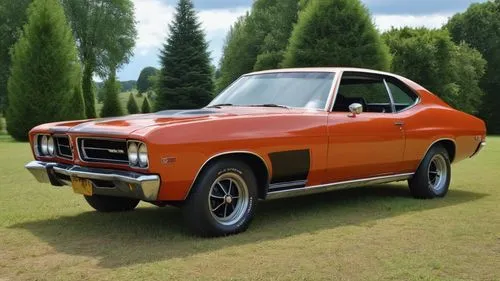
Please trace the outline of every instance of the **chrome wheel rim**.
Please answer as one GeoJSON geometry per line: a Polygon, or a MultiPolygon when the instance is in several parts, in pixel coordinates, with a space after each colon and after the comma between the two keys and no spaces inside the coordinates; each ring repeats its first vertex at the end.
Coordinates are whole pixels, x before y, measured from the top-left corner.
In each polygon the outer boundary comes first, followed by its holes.
{"type": "Polygon", "coordinates": [[[244,215],[249,203],[249,195],[247,185],[241,176],[235,173],[229,172],[231,173],[224,173],[215,180],[210,189],[208,201],[211,215],[219,223],[225,225],[232,225],[238,222],[244,215]]]}
{"type": "Polygon", "coordinates": [[[442,190],[445,186],[448,175],[448,171],[447,164],[446,160],[443,155],[438,154],[433,157],[430,162],[428,169],[428,175],[429,185],[434,191],[438,191],[442,190]]]}

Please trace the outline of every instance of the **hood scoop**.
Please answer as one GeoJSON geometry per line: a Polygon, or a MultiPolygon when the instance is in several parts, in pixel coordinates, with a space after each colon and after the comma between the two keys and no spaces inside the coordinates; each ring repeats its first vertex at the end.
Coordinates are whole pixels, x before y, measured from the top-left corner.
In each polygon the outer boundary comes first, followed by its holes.
{"type": "Polygon", "coordinates": [[[159,115],[163,117],[174,117],[179,116],[177,117],[192,116],[202,116],[214,114],[221,113],[220,111],[208,109],[196,109],[192,110],[169,110],[161,111],[154,114],[159,115]]]}

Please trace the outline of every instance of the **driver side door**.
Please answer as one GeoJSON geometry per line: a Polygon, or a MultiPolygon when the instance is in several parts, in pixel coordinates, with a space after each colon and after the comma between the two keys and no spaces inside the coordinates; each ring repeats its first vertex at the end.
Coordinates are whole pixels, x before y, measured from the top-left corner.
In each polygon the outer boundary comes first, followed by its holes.
{"type": "Polygon", "coordinates": [[[328,114],[328,138],[327,179],[329,183],[396,174],[401,170],[400,168],[404,155],[405,144],[403,124],[397,117],[391,95],[387,88],[385,76],[358,72],[344,72],[336,95],[332,111],[328,114]],[[362,104],[363,112],[357,115],[349,113],[349,106],[355,103],[362,104]]]}

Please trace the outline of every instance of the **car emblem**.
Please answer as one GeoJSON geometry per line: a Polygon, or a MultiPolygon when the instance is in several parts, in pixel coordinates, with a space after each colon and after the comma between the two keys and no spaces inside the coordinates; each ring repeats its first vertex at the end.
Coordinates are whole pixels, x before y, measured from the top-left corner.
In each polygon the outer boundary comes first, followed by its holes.
{"type": "Polygon", "coordinates": [[[124,150],[116,149],[109,149],[107,150],[109,153],[116,154],[124,154],[125,152],[124,150]]]}

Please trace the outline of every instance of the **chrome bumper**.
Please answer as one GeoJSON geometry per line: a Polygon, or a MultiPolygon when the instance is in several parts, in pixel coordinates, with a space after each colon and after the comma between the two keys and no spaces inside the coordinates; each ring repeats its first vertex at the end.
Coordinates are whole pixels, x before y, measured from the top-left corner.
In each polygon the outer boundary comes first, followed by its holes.
{"type": "Polygon", "coordinates": [[[486,141],[482,141],[478,146],[474,153],[470,156],[471,158],[478,155],[481,150],[486,146],[486,141]]]}
{"type": "Polygon", "coordinates": [[[156,201],[160,186],[160,177],[157,175],[147,175],[133,172],[105,169],[92,168],[56,163],[52,163],[37,161],[32,161],[25,166],[40,183],[49,183],[55,186],[62,186],[66,185],[71,186],[71,178],[76,177],[90,180],[93,184],[93,194],[123,197],[127,197],[139,199],[146,201],[156,201]]]}

